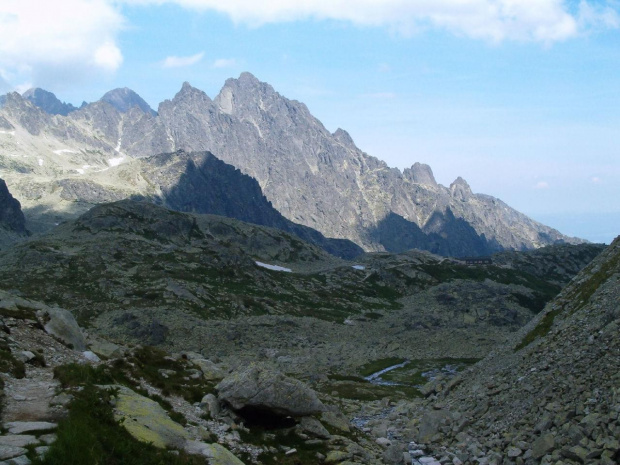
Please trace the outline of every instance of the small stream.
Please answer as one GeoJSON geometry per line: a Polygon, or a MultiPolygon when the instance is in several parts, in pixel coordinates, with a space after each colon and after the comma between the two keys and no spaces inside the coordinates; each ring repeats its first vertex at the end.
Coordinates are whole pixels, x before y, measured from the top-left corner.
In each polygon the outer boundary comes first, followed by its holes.
{"type": "Polygon", "coordinates": [[[385,368],[368,376],[363,378],[373,384],[380,385],[385,385],[389,386],[402,385],[402,383],[392,382],[394,381],[389,381],[381,379],[381,375],[393,370],[404,367],[410,363],[409,359],[407,361],[385,368]]]}

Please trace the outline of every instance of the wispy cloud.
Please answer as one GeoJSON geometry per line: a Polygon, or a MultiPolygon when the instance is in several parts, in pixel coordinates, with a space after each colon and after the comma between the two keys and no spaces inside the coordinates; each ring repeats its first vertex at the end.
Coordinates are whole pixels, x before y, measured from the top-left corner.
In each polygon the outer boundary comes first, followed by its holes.
{"type": "Polygon", "coordinates": [[[237,61],[236,60],[231,58],[229,59],[225,59],[221,58],[223,59],[218,59],[214,61],[212,67],[215,68],[229,68],[233,67],[237,65],[237,61]]]}
{"type": "MultiPolygon", "coordinates": [[[[214,10],[228,15],[236,22],[259,26],[266,23],[284,22],[305,19],[328,19],[345,21],[364,26],[387,27],[407,35],[430,27],[444,29],[456,34],[495,42],[507,40],[551,42],[564,40],[577,35],[585,28],[616,28],[620,26],[618,19],[618,6],[615,0],[582,0],[575,12],[571,10],[567,1],[561,0],[384,0],[358,0],[353,4],[348,0],[317,0],[309,2],[300,2],[296,0],[271,0],[267,2],[257,2],[253,0],[169,0],[184,7],[202,10],[214,10]]],[[[161,3],[161,0],[122,0],[127,3],[161,3]]]]}
{"type": "Polygon", "coordinates": [[[600,184],[602,181],[602,179],[596,176],[595,176],[591,178],[590,181],[595,184],[600,184]]]}
{"type": "Polygon", "coordinates": [[[162,62],[162,66],[165,68],[174,68],[191,66],[201,61],[204,56],[204,52],[201,52],[194,55],[181,57],[177,56],[169,56],[165,58],[162,62]]]}
{"type": "Polygon", "coordinates": [[[534,185],[534,189],[541,190],[547,189],[550,187],[547,181],[540,181],[534,185]]]}

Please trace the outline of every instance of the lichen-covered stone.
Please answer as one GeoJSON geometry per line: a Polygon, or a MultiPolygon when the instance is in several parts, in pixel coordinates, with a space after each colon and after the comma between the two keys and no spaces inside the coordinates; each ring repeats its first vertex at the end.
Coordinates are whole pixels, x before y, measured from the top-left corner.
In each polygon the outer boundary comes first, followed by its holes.
{"type": "Polygon", "coordinates": [[[104,387],[108,389],[118,389],[114,410],[115,419],[121,422],[122,426],[135,438],[143,442],[151,443],[158,448],[174,447],[181,448],[190,437],[181,425],[171,420],[164,409],[157,402],[138,394],[126,387],[113,385],[104,387]]]}

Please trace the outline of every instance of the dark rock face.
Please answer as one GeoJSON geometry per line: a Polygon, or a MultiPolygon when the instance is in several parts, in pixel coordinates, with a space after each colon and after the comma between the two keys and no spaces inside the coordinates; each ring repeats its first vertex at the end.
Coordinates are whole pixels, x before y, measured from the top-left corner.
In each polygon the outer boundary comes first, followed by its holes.
{"type": "Polygon", "coordinates": [[[10,193],[4,180],[0,179],[0,228],[14,232],[25,236],[27,232],[25,225],[25,218],[22,212],[20,203],[10,193]]]}
{"type": "Polygon", "coordinates": [[[153,115],[157,114],[137,93],[130,89],[126,88],[118,88],[106,93],[101,99],[102,102],[106,102],[110,104],[120,112],[124,113],[128,112],[131,108],[136,107],[140,108],[145,113],[153,115]]]}
{"type": "Polygon", "coordinates": [[[31,102],[36,106],[40,108],[48,114],[65,116],[78,109],[71,104],[62,102],[52,93],[40,88],[31,88],[23,94],[23,97],[31,102]]]}
{"type": "Polygon", "coordinates": [[[374,232],[374,238],[389,252],[399,252],[403,250],[416,248],[429,251],[438,255],[458,257],[485,255],[492,251],[502,250],[500,245],[487,242],[484,236],[479,236],[471,225],[462,219],[455,217],[449,207],[445,213],[435,212],[428,221],[423,229],[416,224],[392,212],[381,221],[374,232]]]}
{"type": "Polygon", "coordinates": [[[178,211],[221,215],[259,225],[273,227],[293,234],[310,243],[317,245],[332,254],[344,258],[353,258],[363,253],[362,249],[350,241],[326,238],[316,230],[292,222],[281,215],[264,196],[257,182],[249,176],[243,174],[237,169],[223,162],[208,152],[188,154],[182,151],[174,153],[158,155],[142,160],[145,166],[143,172],[144,177],[160,187],[163,202],[167,207],[178,211]]]}

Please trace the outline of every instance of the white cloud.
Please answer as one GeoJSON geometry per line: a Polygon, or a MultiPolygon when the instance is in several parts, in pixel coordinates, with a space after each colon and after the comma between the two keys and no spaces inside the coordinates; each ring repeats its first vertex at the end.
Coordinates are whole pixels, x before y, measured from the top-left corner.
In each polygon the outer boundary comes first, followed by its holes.
{"type": "Polygon", "coordinates": [[[121,51],[113,42],[106,42],[97,49],[94,54],[94,62],[96,66],[108,71],[114,71],[122,65],[123,57],[121,51]]]}
{"type": "MultiPolygon", "coordinates": [[[[136,4],[146,8],[167,3],[198,11],[216,11],[226,15],[236,22],[254,26],[270,23],[311,19],[344,21],[360,26],[382,27],[407,34],[430,28],[446,30],[456,35],[498,42],[506,40],[552,42],[566,39],[598,29],[620,28],[620,3],[616,0],[538,0],[268,0],[260,1],[250,0],[106,0],[0,0],[0,74],[4,83],[2,87],[28,81],[38,85],[53,80],[74,82],[81,77],[96,76],[101,72],[114,72],[122,65],[123,57],[117,39],[126,22],[121,12],[124,7],[136,4]]],[[[187,66],[202,58],[195,55],[191,57],[169,57],[168,66],[187,66]]],[[[235,66],[235,60],[221,59],[213,62],[213,68],[235,66]]]]}
{"type": "Polygon", "coordinates": [[[591,178],[591,182],[595,184],[600,184],[602,182],[601,178],[595,176],[591,178]]]}
{"type": "MultiPolygon", "coordinates": [[[[310,18],[340,20],[360,25],[387,27],[408,34],[430,26],[448,30],[458,35],[495,41],[509,40],[550,42],[567,39],[578,34],[581,27],[619,27],[616,0],[608,0],[604,7],[597,1],[595,7],[592,1],[582,0],[576,13],[571,12],[565,0],[354,0],[314,0],[310,1],[288,0],[267,0],[260,2],[251,0],[168,0],[184,7],[200,10],[214,10],[228,15],[236,22],[257,26],[267,23],[301,20],[310,18]]],[[[124,2],[135,4],[162,3],[164,0],[124,0],[124,2]]]]}
{"type": "MultiPolygon", "coordinates": [[[[620,16],[618,10],[609,5],[593,4],[583,0],[579,4],[578,18],[581,29],[586,30],[594,28],[595,29],[599,29],[603,28],[608,29],[617,29],[620,25],[620,16]]],[[[616,8],[618,7],[618,1],[613,2],[616,8]]]]}
{"type": "Polygon", "coordinates": [[[124,24],[124,19],[109,0],[1,0],[0,5],[0,67],[6,80],[14,85],[16,81],[28,80],[32,77],[70,68],[75,75],[87,71],[114,71],[122,64],[122,54],[116,43],[116,37],[124,24]]]}
{"type": "Polygon", "coordinates": [[[213,68],[230,68],[236,66],[237,62],[235,59],[216,59],[213,64],[213,68]]]}
{"type": "Polygon", "coordinates": [[[204,52],[201,52],[194,55],[185,57],[170,56],[163,60],[162,65],[165,68],[185,67],[193,65],[201,61],[204,56],[204,52]]]}
{"type": "Polygon", "coordinates": [[[33,84],[30,82],[24,82],[26,83],[22,83],[15,86],[14,90],[19,93],[22,94],[33,87],[33,84]]]}
{"type": "Polygon", "coordinates": [[[540,190],[549,188],[549,186],[548,182],[544,181],[539,181],[534,187],[534,189],[540,190]]]}

